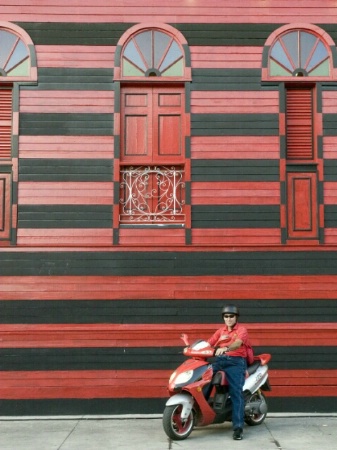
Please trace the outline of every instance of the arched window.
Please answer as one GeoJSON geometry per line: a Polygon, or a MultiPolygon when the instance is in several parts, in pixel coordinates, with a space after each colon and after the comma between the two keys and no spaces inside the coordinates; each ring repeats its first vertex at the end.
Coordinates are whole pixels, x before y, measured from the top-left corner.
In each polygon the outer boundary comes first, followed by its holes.
{"type": "Polygon", "coordinates": [[[183,76],[184,66],[184,57],[183,52],[180,46],[173,37],[166,33],[158,30],[145,30],[131,37],[124,49],[122,57],[122,73],[123,77],[132,76],[148,77],[155,76],[183,76]]]}
{"type": "Polygon", "coordinates": [[[272,46],[270,50],[269,73],[270,76],[303,77],[305,76],[312,77],[322,76],[326,77],[330,76],[330,69],[329,52],[326,46],[318,36],[311,32],[300,30],[296,30],[287,32],[279,37],[272,46]]]}
{"type": "Polygon", "coordinates": [[[20,37],[6,30],[0,30],[0,72],[1,76],[28,76],[29,74],[30,65],[29,52],[27,47],[20,37]]]}

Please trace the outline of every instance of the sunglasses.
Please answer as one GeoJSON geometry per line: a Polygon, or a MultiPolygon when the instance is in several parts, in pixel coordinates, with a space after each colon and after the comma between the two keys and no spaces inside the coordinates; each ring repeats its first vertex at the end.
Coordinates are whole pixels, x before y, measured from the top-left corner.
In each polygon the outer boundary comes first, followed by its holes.
{"type": "Polygon", "coordinates": [[[224,315],[225,320],[226,319],[231,318],[231,319],[235,317],[235,315],[233,314],[229,315],[224,315]]]}

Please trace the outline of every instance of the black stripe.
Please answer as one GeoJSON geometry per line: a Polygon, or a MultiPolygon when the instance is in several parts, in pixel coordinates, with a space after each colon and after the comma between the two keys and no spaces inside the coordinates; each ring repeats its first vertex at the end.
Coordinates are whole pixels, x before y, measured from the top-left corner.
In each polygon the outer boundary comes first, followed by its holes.
{"type": "Polygon", "coordinates": [[[192,69],[192,76],[191,91],[248,91],[257,91],[261,90],[261,70],[257,69],[216,69],[207,68],[203,69],[192,69]]]}
{"type": "MultiPolygon", "coordinates": [[[[0,416],[37,416],[70,415],[113,415],[136,414],[162,414],[165,408],[166,398],[125,398],[70,399],[66,398],[56,399],[24,400],[0,400],[0,416]]],[[[296,412],[303,413],[317,411],[321,413],[328,413],[335,412],[336,406],[336,397],[318,397],[310,396],[311,390],[312,389],[308,388],[308,397],[272,397],[267,395],[268,410],[274,413],[280,412],[287,413],[296,412]]],[[[158,421],[158,426],[161,427],[161,417],[158,421]]]]}
{"type": "Polygon", "coordinates": [[[191,119],[191,134],[195,136],[204,136],[243,135],[258,135],[260,136],[279,135],[279,118],[278,114],[192,114],[191,119]]]}
{"type": "Polygon", "coordinates": [[[30,228],[36,229],[37,228],[107,228],[111,229],[112,225],[112,205],[25,205],[19,207],[18,216],[18,222],[19,228],[25,229],[30,228]]]}
{"type": "Polygon", "coordinates": [[[281,26],[281,24],[271,24],[236,23],[181,23],[177,24],[173,24],[173,26],[182,32],[191,47],[199,45],[208,46],[216,45],[233,46],[263,46],[267,38],[273,31],[281,26]]]}
{"type": "Polygon", "coordinates": [[[55,114],[49,113],[35,113],[37,114],[22,113],[20,116],[20,134],[33,136],[40,135],[70,135],[74,136],[93,135],[97,136],[100,135],[109,136],[113,134],[113,114],[94,114],[86,113],[80,114],[76,113],[72,114],[68,113],[59,113],[55,114]]]}
{"type": "Polygon", "coordinates": [[[337,228],[337,205],[325,205],[324,210],[325,215],[324,218],[324,223],[326,228],[337,228]]]}
{"type": "Polygon", "coordinates": [[[83,275],[102,275],[139,276],[143,275],[158,276],[228,275],[335,275],[337,268],[337,251],[307,251],[285,252],[270,251],[248,252],[150,252],[106,252],[102,251],[90,252],[81,251],[77,252],[51,252],[39,250],[35,251],[1,251],[0,275],[83,275]]]}
{"type": "Polygon", "coordinates": [[[337,160],[330,159],[328,160],[324,160],[324,180],[327,181],[337,181],[337,160]]]}
{"type": "MultiPolygon", "coordinates": [[[[112,347],[100,348],[88,348],[0,348],[0,367],[2,371],[28,371],[81,370],[173,370],[187,359],[182,354],[182,347],[126,347],[116,348],[112,347]]],[[[330,369],[337,369],[337,356],[336,347],[256,347],[254,349],[255,354],[269,353],[273,356],[268,366],[274,370],[297,370],[330,369]]]]}
{"type": "Polygon", "coordinates": [[[32,39],[35,45],[111,45],[116,46],[120,37],[135,23],[90,23],[44,22],[40,23],[34,22],[14,22],[26,31],[32,39]]]}
{"type": "MultiPolygon", "coordinates": [[[[1,314],[0,319],[0,324],[94,324],[98,323],[121,324],[125,323],[134,324],[214,324],[214,331],[221,320],[220,314],[225,300],[208,299],[196,300],[192,298],[187,300],[182,299],[168,300],[135,300],[130,299],[120,300],[78,300],[74,301],[64,300],[6,300],[0,301],[1,314]]],[[[303,300],[283,299],[275,300],[271,299],[257,300],[248,299],[244,300],[225,299],[228,303],[233,303],[241,309],[242,321],[247,324],[254,323],[324,323],[337,322],[337,314],[336,301],[322,299],[312,300],[308,298],[303,300]]]]}
{"type": "Polygon", "coordinates": [[[192,207],[192,228],[249,228],[280,228],[280,210],[279,206],[273,205],[197,205],[192,207]]]}
{"type": "MultiPolygon", "coordinates": [[[[117,45],[119,39],[134,23],[73,23],[45,22],[41,23],[29,22],[14,22],[24,29],[30,36],[36,45],[117,45]]],[[[255,24],[243,23],[239,24],[183,23],[173,23],[172,26],[181,31],[187,40],[190,46],[195,45],[251,45],[262,46],[269,35],[281,25],[279,24],[255,24]]]]}
{"type": "Polygon", "coordinates": [[[337,114],[323,114],[323,135],[326,136],[336,136],[337,134],[336,121],[337,123],[337,114]]]}
{"type": "Polygon", "coordinates": [[[101,69],[97,68],[93,69],[79,68],[38,68],[38,78],[39,82],[37,86],[22,86],[21,89],[26,90],[78,90],[83,91],[87,90],[106,91],[111,91],[114,89],[113,78],[113,69],[101,69]]]}
{"type": "Polygon", "coordinates": [[[52,159],[50,158],[46,159],[19,159],[19,181],[88,181],[107,182],[112,181],[113,165],[113,161],[108,159],[52,159]]]}
{"type": "Polygon", "coordinates": [[[191,171],[192,181],[196,181],[200,182],[209,181],[213,182],[222,181],[275,181],[279,182],[280,177],[279,170],[279,161],[273,160],[224,160],[220,159],[208,160],[200,159],[191,161],[191,171]]]}

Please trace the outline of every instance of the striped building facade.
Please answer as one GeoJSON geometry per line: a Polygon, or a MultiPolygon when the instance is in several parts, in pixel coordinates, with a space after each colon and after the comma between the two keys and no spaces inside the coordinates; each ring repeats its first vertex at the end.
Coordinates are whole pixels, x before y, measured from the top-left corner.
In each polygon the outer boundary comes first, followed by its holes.
{"type": "Polygon", "coordinates": [[[285,0],[271,2],[244,0],[240,2],[171,0],[151,1],[140,7],[137,1],[64,1],[46,2],[3,0],[0,16],[0,214],[0,402],[2,415],[162,413],[167,395],[166,386],[170,374],[182,360],[180,334],[185,331],[192,338],[209,337],[221,323],[220,310],[226,302],[238,305],[256,352],[271,352],[269,410],[277,412],[331,412],[335,410],[337,371],[337,48],[337,8],[332,1],[309,0],[304,7],[285,0]],[[183,177],[179,190],[170,190],[162,204],[169,205],[172,194],[179,205],[169,217],[134,220],[127,202],[127,180],[139,166],[155,186],[160,175],[169,181],[168,168],[183,177]],[[162,54],[152,54],[147,45],[148,34],[162,54]],[[140,69],[147,64],[147,50],[153,59],[143,76],[140,69]],[[293,55],[295,42],[303,53],[293,55]],[[151,157],[142,151],[151,145],[151,157]],[[172,59],[164,66],[172,47],[172,59]],[[9,66],[17,50],[18,58],[9,66]]]}

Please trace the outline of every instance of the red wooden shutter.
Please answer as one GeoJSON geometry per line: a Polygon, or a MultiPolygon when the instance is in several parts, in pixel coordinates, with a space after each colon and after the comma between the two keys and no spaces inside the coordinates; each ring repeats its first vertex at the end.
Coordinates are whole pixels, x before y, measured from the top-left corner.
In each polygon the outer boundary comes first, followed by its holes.
{"type": "Polygon", "coordinates": [[[12,89],[0,89],[0,158],[4,158],[6,159],[11,157],[11,146],[12,124],[12,89]]]}
{"type": "Polygon", "coordinates": [[[183,162],[182,157],[184,156],[183,147],[183,141],[185,132],[184,127],[184,100],[183,89],[175,87],[167,88],[160,87],[153,90],[153,116],[154,120],[153,135],[153,151],[154,161],[161,163],[165,159],[170,163],[179,163],[183,162]]]}
{"type": "Polygon", "coordinates": [[[122,89],[121,126],[121,159],[122,163],[139,164],[180,164],[184,162],[184,143],[185,129],[184,108],[185,104],[183,88],[179,87],[126,87],[122,89]]]}
{"type": "Polygon", "coordinates": [[[286,125],[287,147],[287,160],[304,160],[313,159],[313,100],[312,89],[308,88],[298,88],[294,89],[287,89],[286,94],[286,125]]]}

